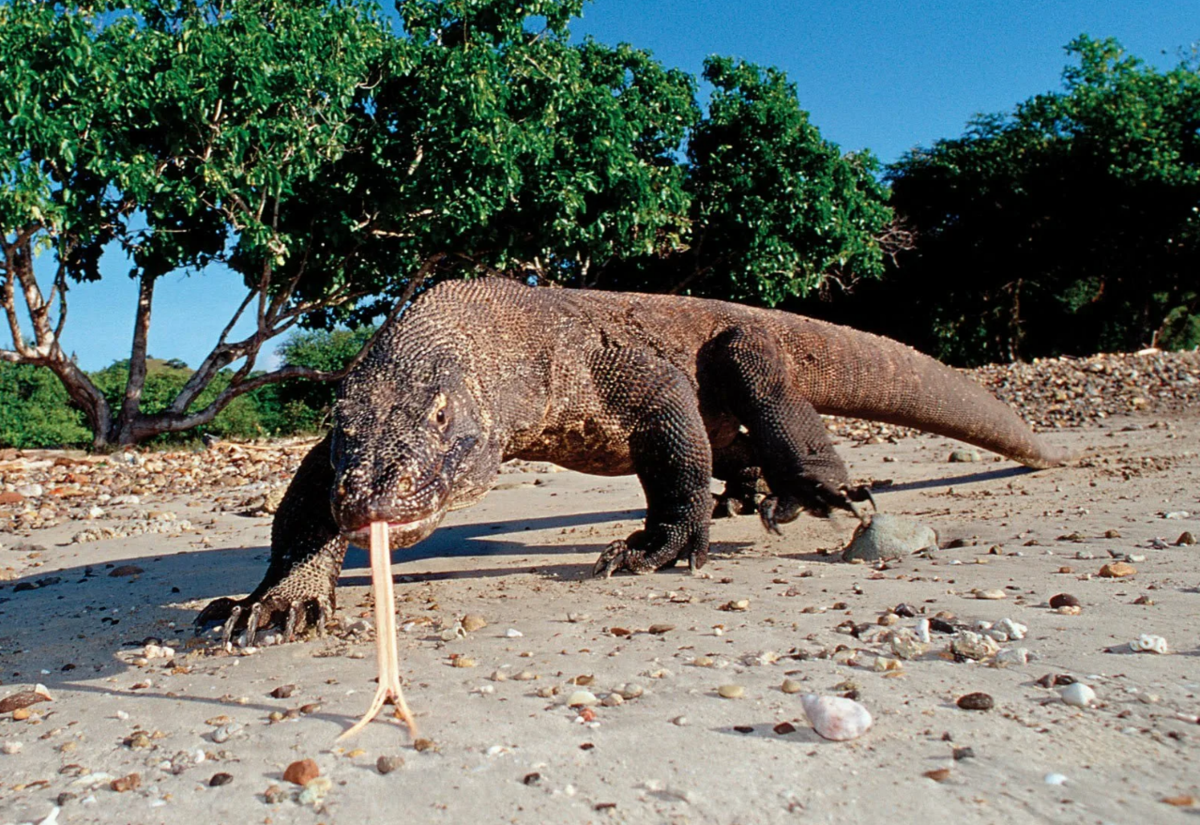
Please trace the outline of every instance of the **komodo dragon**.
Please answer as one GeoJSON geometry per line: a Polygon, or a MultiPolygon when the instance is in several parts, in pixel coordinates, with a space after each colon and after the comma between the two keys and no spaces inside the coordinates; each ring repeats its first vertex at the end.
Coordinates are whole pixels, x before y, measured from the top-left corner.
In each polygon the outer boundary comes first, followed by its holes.
{"type": "Polygon", "coordinates": [[[835,452],[819,414],[836,414],[898,424],[959,439],[1040,469],[1062,463],[1064,456],[1041,442],[1009,408],[962,374],[893,340],[782,312],[688,297],[535,288],[504,279],[444,282],[423,295],[379,335],[371,350],[341,386],[333,431],[306,456],[281,503],[273,525],[270,563],[264,581],[245,600],[215,599],[196,620],[202,627],[222,622],[225,639],[244,626],[251,644],[258,629],[280,623],[287,637],[314,621],[319,629],[335,607],[335,587],[349,541],[365,547],[370,522],[387,520],[393,549],[411,546],[433,532],[447,511],[478,501],[495,482],[501,463],[510,458],[547,461],[588,474],[638,476],[648,502],[644,528],[606,547],[595,566],[596,575],[650,572],[686,559],[694,570],[706,563],[713,503],[709,478],[726,480],[729,495],[746,499],[760,476],[770,491],[758,508],[765,527],[774,531],[806,509],[822,514],[867,498],[864,490],[851,488],[846,467],[835,452]]]}

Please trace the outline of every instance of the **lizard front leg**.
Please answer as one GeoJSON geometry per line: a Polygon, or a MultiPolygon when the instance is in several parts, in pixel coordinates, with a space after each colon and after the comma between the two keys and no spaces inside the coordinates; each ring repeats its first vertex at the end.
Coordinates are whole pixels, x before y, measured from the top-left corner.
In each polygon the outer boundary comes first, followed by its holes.
{"type": "Polygon", "coordinates": [[[222,625],[223,642],[227,644],[237,631],[245,628],[249,646],[259,630],[273,624],[282,628],[287,639],[307,626],[314,626],[322,633],[326,620],[335,610],[335,589],[347,547],[332,513],[330,494],[335,475],[330,461],[330,440],[328,436],[310,451],[301,464],[280,505],[272,526],[271,556],[265,578],[246,599],[219,598],[210,603],[195,620],[198,629],[217,624],[222,625]]]}
{"type": "Polygon", "coordinates": [[[685,558],[693,570],[701,568],[707,559],[711,505],[709,486],[712,464],[711,450],[700,412],[695,390],[685,375],[667,362],[624,349],[601,351],[593,361],[593,377],[600,391],[604,409],[627,433],[630,458],[646,496],[647,512],[644,528],[608,546],[594,565],[593,575],[607,577],[621,570],[642,574],[668,567],[685,558]]]}

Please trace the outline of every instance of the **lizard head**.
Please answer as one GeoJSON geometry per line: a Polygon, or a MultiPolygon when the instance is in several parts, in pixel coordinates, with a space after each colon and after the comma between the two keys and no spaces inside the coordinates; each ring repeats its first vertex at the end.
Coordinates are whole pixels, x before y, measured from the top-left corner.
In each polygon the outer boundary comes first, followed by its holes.
{"type": "Polygon", "coordinates": [[[499,455],[489,455],[486,418],[455,365],[428,360],[421,371],[398,380],[394,372],[384,379],[380,370],[355,370],[343,383],[336,406],[330,453],[336,477],[332,490],[332,510],[344,536],[360,546],[367,546],[370,522],[388,521],[391,547],[408,547],[430,535],[450,508],[482,496],[490,484],[499,465],[499,455]]]}

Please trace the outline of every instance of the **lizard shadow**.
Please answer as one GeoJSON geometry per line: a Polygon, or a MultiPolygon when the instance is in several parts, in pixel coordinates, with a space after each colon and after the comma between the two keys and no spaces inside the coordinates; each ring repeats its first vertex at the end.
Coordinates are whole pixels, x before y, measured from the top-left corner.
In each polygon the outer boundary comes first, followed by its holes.
{"type": "Polygon", "coordinates": [[[946,477],[932,478],[884,485],[872,488],[872,494],[877,495],[895,492],[915,491],[947,486],[963,485],[995,481],[1027,475],[1038,472],[1036,469],[1022,466],[1017,466],[946,477]]]}

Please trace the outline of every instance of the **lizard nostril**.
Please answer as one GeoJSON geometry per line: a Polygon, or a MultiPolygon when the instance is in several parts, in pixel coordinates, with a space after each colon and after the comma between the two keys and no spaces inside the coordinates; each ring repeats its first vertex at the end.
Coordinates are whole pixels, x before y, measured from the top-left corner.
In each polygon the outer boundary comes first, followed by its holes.
{"type": "Polygon", "coordinates": [[[402,495],[409,493],[413,490],[414,486],[412,478],[408,476],[403,476],[397,481],[396,488],[397,492],[402,495]]]}

